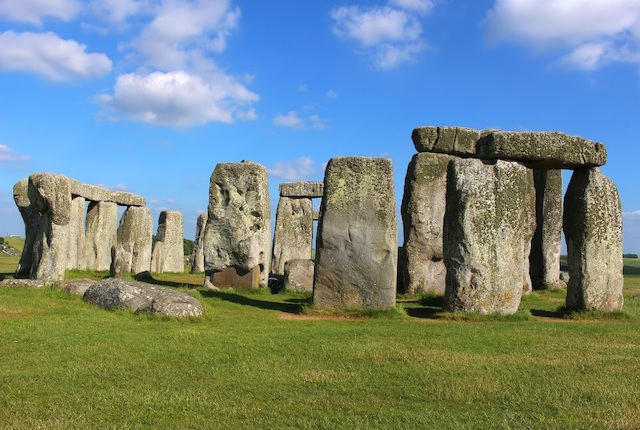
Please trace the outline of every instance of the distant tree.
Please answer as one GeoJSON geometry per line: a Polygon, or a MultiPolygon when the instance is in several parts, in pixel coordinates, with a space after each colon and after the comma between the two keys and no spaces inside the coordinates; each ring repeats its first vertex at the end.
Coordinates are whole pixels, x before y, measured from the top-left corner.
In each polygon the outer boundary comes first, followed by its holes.
{"type": "Polygon", "coordinates": [[[189,256],[193,253],[194,245],[194,241],[184,238],[183,241],[184,256],[189,256]]]}
{"type": "Polygon", "coordinates": [[[0,237],[0,244],[4,244],[5,242],[5,241],[4,237],[0,237]]]}
{"type": "Polygon", "coordinates": [[[623,258],[635,258],[635,259],[639,258],[638,254],[623,254],[623,258]]]}

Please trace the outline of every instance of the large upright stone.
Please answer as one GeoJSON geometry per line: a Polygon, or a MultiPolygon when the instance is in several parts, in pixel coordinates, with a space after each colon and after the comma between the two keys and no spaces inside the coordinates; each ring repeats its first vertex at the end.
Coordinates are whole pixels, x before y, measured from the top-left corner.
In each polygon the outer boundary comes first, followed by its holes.
{"type": "Polygon", "coordinates": [[[13,192],[14,199],[25,225],[25,241],[23,251],[15,273],[15,278],[29,278],[33,261],[33,249],[41,218],[41,215],[34,205],[31,204],[28,193],[29,183],[28,177],[19,181],[14,185],[13,192]]]}
{"type": "Polygon", "coordinates": [[[110,270],[112,259],[112,249],[116,244],[118,221],[118,215],[117,204],[112,202],[101,201],[99,202],[90,202],[86,217],[86,233],[85,238],[86,260],[86,269],[100,271],[110,270]]]}
{"type": "Polygon", "coordinates": [[[85,236],[85,226],[86,200],[82,197],[73,197],[71,201],[70,214],[70,227],[69,242],[67,258],[67,269],[85,269],[86,263],[85,236]]]}
{"type": "Polygon", "coordinates": [[[401,212],[403,220],[404,232],[405,264],[400,266],[400,270],[404,270],[402,291],[410,294],[425,293],[444,294],[446,271],[443,259],[443,226],[446,202],[446,189],[448,164],[454,158],[448,155],[432,153],[418,153],[412,158],[407,171],[401,212]]]}
{"type": "Polygon", "coordinates": [[[534,170],[534,181],[536,192],[536,228],[532,242],[532,247],[529,260],[532,285],[536,290],[561,288],[567,286],[560,279],[560,260],[562,236],[562,176],[560,170],[534,170]]]}
{"type": "Polygon", "coordinates": [[[390,159],[362,157],[337,157],[330,160],[326,169],[321,214],[317,234],[316,261],[314,281],[313,302],[315,306],[326,307],[386,309],[395,306],[397,262],[397,225],[392,163],[390,159]]]}
{"type": "Polygon", "coordinates": [[[250,162],[222,163],[217,164],[210,178],[208,217],[204,239],[205,267],[205,285],[221,288],[254,288],[267,286],[270,266],[271,242],[270,211],[267,169],[263,166],[250,162]]]}
{"type": "Polygon", "coordinates": [[[156,242],[152,251],[151,264],[151,272],[155,273],[172,272],[184,272],[184,227],[182,213],[178,211],[162,211],[159,218],[158,225],[158,231],[156,237],[156,242]]]}
{"type": "Polygon", "coordinates": [[[197,221],[196,228],[196,232],[193,251],[191,261],[191,272],[204,272],[204,248],[203,244],[204,238],[204,234],[207,221],[207,213],[203,213],[198,216],[197,221]]]}
{"type": "Polygon", "coordinates": [[[122,216],[117,231],[117,243],[113,260],[112,275],[117,276],[122,276],[126,274],[135,274],[150,271],[151,265],[152,236],[153,232],[153,221],[151,211],[146,207],[129,206],[122,216]]]}
{"type": "Polygon", "coordinates": [[[445,309],[453,311],[511,314],[517,310],[523,290],[529,279],[528,266],[528,251],[535,228],[535,194],[532,171],[515,162],[499,161],[490,163],[475,159],[455,159],[449,165],[446,201],[447,205],[444,220],[444,259],[447,269],[445,299],[445,309]]]}
{"type": "Polygon", "coordinates": [[[299,198],[281,197],[278,204],[276,215],[275,229],[273,243],[273,254],[271,266],[271,273],[278,275],[284,275],[285,263],[290,260],[299,260],[310,259],[311,255],[313,234],[313,216],[312,203],[310,198],[299,198]]]}
{"type": "Polygon", "coordinates": [[[33,255],[30,278],[50,282],[56,282],[64,279],[64,275],[67,268],[67,256],[69,243],[71,195],[68,178],[62,175],[50,173],[34,173],[29,177],[28,194],[31,205],[41,213],[39,225],[33,247],[33,255]]]}
{"type": "Polygon", "coordinates": [[[570,276],[567,288],[566,306],[570,309],[581,310],[620,311],[623,306],[622,213],[618,191],[614,183],[597,168],[575,170],[573,174],[565,195],[563,226],[567,244],[569,272],[570,276]]]}

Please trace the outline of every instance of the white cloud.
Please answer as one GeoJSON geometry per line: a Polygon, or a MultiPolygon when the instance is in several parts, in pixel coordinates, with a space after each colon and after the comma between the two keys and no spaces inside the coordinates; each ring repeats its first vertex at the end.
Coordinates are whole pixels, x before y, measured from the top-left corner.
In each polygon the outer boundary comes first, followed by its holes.
{"type": "Polygon", "coordinates": [[[332,89],[331,89],[327,91],[326,96],[327,98],[332,99],[336,99],[339,97],[339,93],[336,91],[332,89]]]}
{"type": "Polygon", "coordinates": [[[358,6],[342,6],[332,9],[331,16],[335,22],[333,29],[334,33],[340,37],[355,41],[360,45],[375,67],[381,69],[390,69],[407,62],[413,61],[427,46],[422,40],[422,24],[417,17],[430,11],[433,7],[433,2],[428,0],[392,0],[389,6],[376,6],[367,8],[358,6]]]}
{"type": "Polygon", "coordinates": [[[300,180],[309,178],[311,176],[323,171],[322,167],[318,167],[312,159],[308,157],[301,157],[294,160],[284,161],[279,161],[273,164],[268,170],[269,175],[289,180],[300,180]]]}
{"type": "Polygon", "coordinates": [[[69,21],[76,17],[81,8],[81,3],[77,0],[0,0],[0,20],[21,22],[39,26],[42,24],[42,19],[46,17],[50,17],[59,19],[63,21],[69,21]]]}
{"type": "Polygon", "coordinates": [[[634,218],[640,219],[640,210],[634,210],[636,211],[626,212],[622,214],[624,218],[634,218]]]}
{"type": "Polygon", "coordinates": [[[276,114],[276,115],[273,121],[273,125],[280,127],[290,128],[300,130],[314,129],[315,130],[321,130],[326,128],[325,122],[317,114],[309,115],[305,117],[301,117],[296,111],[290,111],[286,114],[276,114]]]}
{"type": "Polygon", "coordinates": [[[100,184],[95,184],[96,186],[112,190],[119,191],[129,191],[129,187],[125,184],[124,183],[120,183],[115,185],[107,185],[99,183],[100,184]]]}
{"type": "Polygon", "coordinates": [[[493,42],[514,41],[530,45],[538,49],[551,49],[568,51],[559,62],[563,65],[584,70],[591,70],[609,62],[640,62],[640,0],[610,0],[606,1],[584,0],[496,0],[494,6],[487,14],[485,23],[488,27],[488,39],[493,42]]]}
{"type": "Polygon", "coordinates": [[[256,114],[250,110],[237,113],[239,107],[257,101],[259,97],[247,89],[231,77],[218,72],[205,78],[182,71],[168,73],[154,72],[147,75],[129,74],[118,76],[113,95],[101,95],[98,99],[103,105],[125,115],[134,120],[167,126],[176,126],[180,127],[206,123],[211,121],[231,123],[238,115],[244,119],[249,119],[256,114]]]}
{"type": "Polygon", "coordinates": [[[128,18],[145,13],[150,13],[153,7],[150,0],[91,0],[87,6],[88,11],[96,18],[102,21],[113,24],[120,25],[125,22],[128,18]]]}
{"type": "Polygon", "coordinates": [[[10,147],[6,145],[0,144],[0,163],[9,162],[21,162],[30,161],[31,157],[15,153],[10,147]]]}
{"type": "Polygon", "coordinates": [[[73,40],[65,40],[52,33],[16,33],[11,30],[0,34],[0,69],[15,71],[24,71],[33,72],[44,76],[54,81],[68,81],[80,78],[95,78],[110,72],[113,63],[106,55],[97,53],[85,53],[86,47],[73,40]]]}

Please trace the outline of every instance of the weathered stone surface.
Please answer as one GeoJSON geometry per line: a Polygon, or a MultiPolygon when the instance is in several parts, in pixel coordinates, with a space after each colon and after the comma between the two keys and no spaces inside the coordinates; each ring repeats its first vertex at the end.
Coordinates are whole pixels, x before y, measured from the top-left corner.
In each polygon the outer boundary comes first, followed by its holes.
{"type": "Polygon", "coordinates": [[[12,287],[35,288],[40,288],[53,286],[56,283],[52,281],[39,280],[35,279],[5,279],[0,282],[0,287],[12,287]]]}
{"type": "Polygon", "coordinates": [[[214,272],[205,278],[205,281],[209,281],[209,284],[205,284],[206,287],[213,290],[222,289],[243,289],[245,290],[257,288],[259,286],[260,278],[260,270],[259,266],[255,266],[250,270],[246,272],[236,267],[232,266],[233,267],[227,267],[220,271],[214,272]]]}
{"type": "Polygon", "coordinates": [[[71,197],[68,178],[62,175],[49,173],[36,173],[29,176],[28,194],[31,205],[40,212],[41,216],[33,247],[32,262],[30,278],[50,282],[54,282],[64,279],[64,274],[67,267],[67,259],[70,229],[70,217],[71,197]]]}
{"type": "Polygon", "coordinates": [[[194,298],[187,294],[162,287],[155,286],[135,281],[127,281],[120,279],[107,279],[95,283],[86,290],[83,296],[83,300],[105,309],[125,308],[137,313],[153,313],[178,318],[200,316],[204,313],[201,304],[194,298]]]}
{"type": "Polygon", "coordinates": [[[478,157],[486,159],[496,159],[519,160],[525,162],[529,168],[544,169],[571,169],[605,165],[607,158],[606,147],[601,142],[595,142],[579,137],[569,136],[561,132],[517,132],[495,131],[488,134],[478,142],[478,157]]]}
{"type": "MultiPolygon", "coordinates": [[[[267,287],[271,256],[271,236],[269,194],[267,169],[263,166],[250,162],[217,164],[211,176],[210,183],[208,215],[204,239],[205,267],[206,277],[232,267],[240,274],[245,274],[258,267],[260,274],[258,284],[251,287],[267,287]]],[[[219,287],[214,280],[210,279],[214,286],[219,287]]]]}
{"type": "Polygon", "coordinates": [[[88,288],[96,282],[95,280],[84,278],[79,279],[64,280],[58,283],[60,290],[68,294],[83,296],[88,288]]]}
{"type": "Polygon", "coordinates": [[[298,259],[294,260],[290,260],[285,264],[284,273],[284,289],[289,291],[312,292],[313,290],[314,267],[315,265],[313,260],[307,259],[298,259]]]}
{"type": "Polygon", "coordinates": [[[491,132],[491,130],[477,130],[469,128],[448,126],[440,127],[424,126],[413,129],[412,138],[415,147],[418,152],[429,152],[442,153],[466,157],[472,156],[475,157],[476,153],[476,144],[480,138],[491,132]]]}
{"type": "Polygon", "coordinates": [[[67,269],[85,269],[86,265],[85,232],[85,224],[86,202],[83,197],[74,197],[71,201],[70,213],[69,240],[67,259],[67,269]]]}
{"type": "Polygon", "coordinates": [[[158,225],[158,231],[156,237],[156,242],[152,252],[151,263],[151,273],[174,272],[184,272],[184,227],[182,213],[178,211],[162,211],[159,218],[158,225]]]}
{"type": "Polygon", "coordinates": [[[570,309],[583,310],[618,311],[623,308],[622,211],[618,191],[614,183],[597,168],[575,170],[565,194],[563,226],[567,245],[569,272],[570,276],[567,288],[566,306],[570,309]]]}
{"type": "Polygon", "coordinates": [[[33,260],[33,249],[41,218],[41,214],[29,200],[28,191],[29,180],[26,178],[17,182],[14,186],[13,190],[14,200],[25,224],[25,241],[23,251],[15,273],[15,278],[29,278],[33,260]]]}
{"type": "Polygon", "coordinates": [[[402,291],[410,294],[429,293],[444,294],[446,271],[443,259],[443,228],[446,200],[446,193],[448,164],[454,157],[445,154],[425,153],[418,153],[412,158],[407,171],[401,212],[403,220],[404,230],[405,265],[399,269],[404,271],[402,291]]]}
{"type": "Polygon", "coordinates": [[[118,205],[131,206],[146,206],[145,198],[132,193],[111,190],[104,188],[79,182],[69,177],[70,191],[75,196],[83,197],[87,200],[96,202],[99,201],[112,202],[118,205]]]}
{"type": "Polygon", "coordinates": [[[535,194],[532,171],[515,162],[502,161],[486,164],[482,160],[470,159],[454,159],[449,165],[449,169],[446,200],[447,204],[444,221],[444,259],[447,269],[445,299],[445,309],[454,311],[509,314],[517,311],[523,290],[529,277],[528,268],[528,251],[535,228],[535,194]]]}
{"type": "Polygon", "coordinates": [[[529,260],[532,285],[535,290],[562,288],[567,286],[560,279],[560,260],[562,237],[562,176],[560,170],[534,170],[534,183],[536,191],[536,228],[532,242],[532,246],[529,260]]]}
{"type": "Polygon", "coordinates": [[[321,182],[297,181],[295,182],[281,183],[279,186],[279,192],[281,197],[315,198],[322,197],[324,184],[321,182]]]}
{"type": "Polygon", "coordinates": [[[330,160],[326,169],[321,214],[317,233],[316,260],[313,300],[314,306],[327,307],[387,309],[395,306],[397,263],[397,227],[392,163],[390,159],[362,157],[337,157],[330,160]]]}
{"type": "Polygon", "coordinates": [[[99,201],[101,202],[90,202],[86,217],[86,233],[85,237],[86,265],[86,269],[99,271],[110,270],[112,259],[112,248],[116,245],[118,221],[118,213],[117,204],[113,202],[99,201]]]}
{"type": "Polygon", "coordinates": [[[111,272],[113,276],[122,276],[126,274],[136,274],[149,271],[151,266],[152,235],[153,233],[153,221],[151,211],[145,207],[129,206],[122,216],[117,231],[117,239],[111,272]]]}
{"type": "Polygon", "coordinates": [[[202,213],[197,217],[196,233],[193,252],[191,260],[192,265],[191,270],[193,272],[204,272],[204,234],[206,226],[207,220],[207,213],[202,213]]]}
{"type": "Polygon", "coordinates": [[[290,260],[305,259],[309,259],[311,256],[313,233],[313,215],[311,198],[297,198],[281,197],[278,204],[276,215],[275,229],[273,243],[273,253],[271,267],[271,273],[278,275],[284,275],[286,262],[290,260]]]}

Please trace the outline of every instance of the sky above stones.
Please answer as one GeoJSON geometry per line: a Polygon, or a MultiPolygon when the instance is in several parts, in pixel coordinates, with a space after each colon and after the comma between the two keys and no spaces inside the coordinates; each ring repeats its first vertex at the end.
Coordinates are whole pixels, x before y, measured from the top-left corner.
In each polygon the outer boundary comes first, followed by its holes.
{"type": "MultiPolygon", "coordinates": [[[[278,201],[278,183],[295,180],[322,180],[325,163],[332,157],[348,155],[391,157],[399,208],[408,163],[415,152],[410,135],[414,127],[447,125],[510,130],[560,131],[605,143],[610,158],[603,170],[619,187],[624,215],[624,252],[640,254],[640,202],[637,142],[640,131],[640,0],[342,0],[269,0],[0,0],[0,234],[24,234],[23,224],[12,198],[13,183],[37,171],[62,173],[80,181],[144,195],[156,221],[162,209],[181,210],[185,217],[185,237],[194,238],[197,214],[207,210],[209,178],[217,162],[252,160],[269,168],[272,213],[278,201]]],[[[564,173],[565,188],[571,173],[564,173]]]]}

